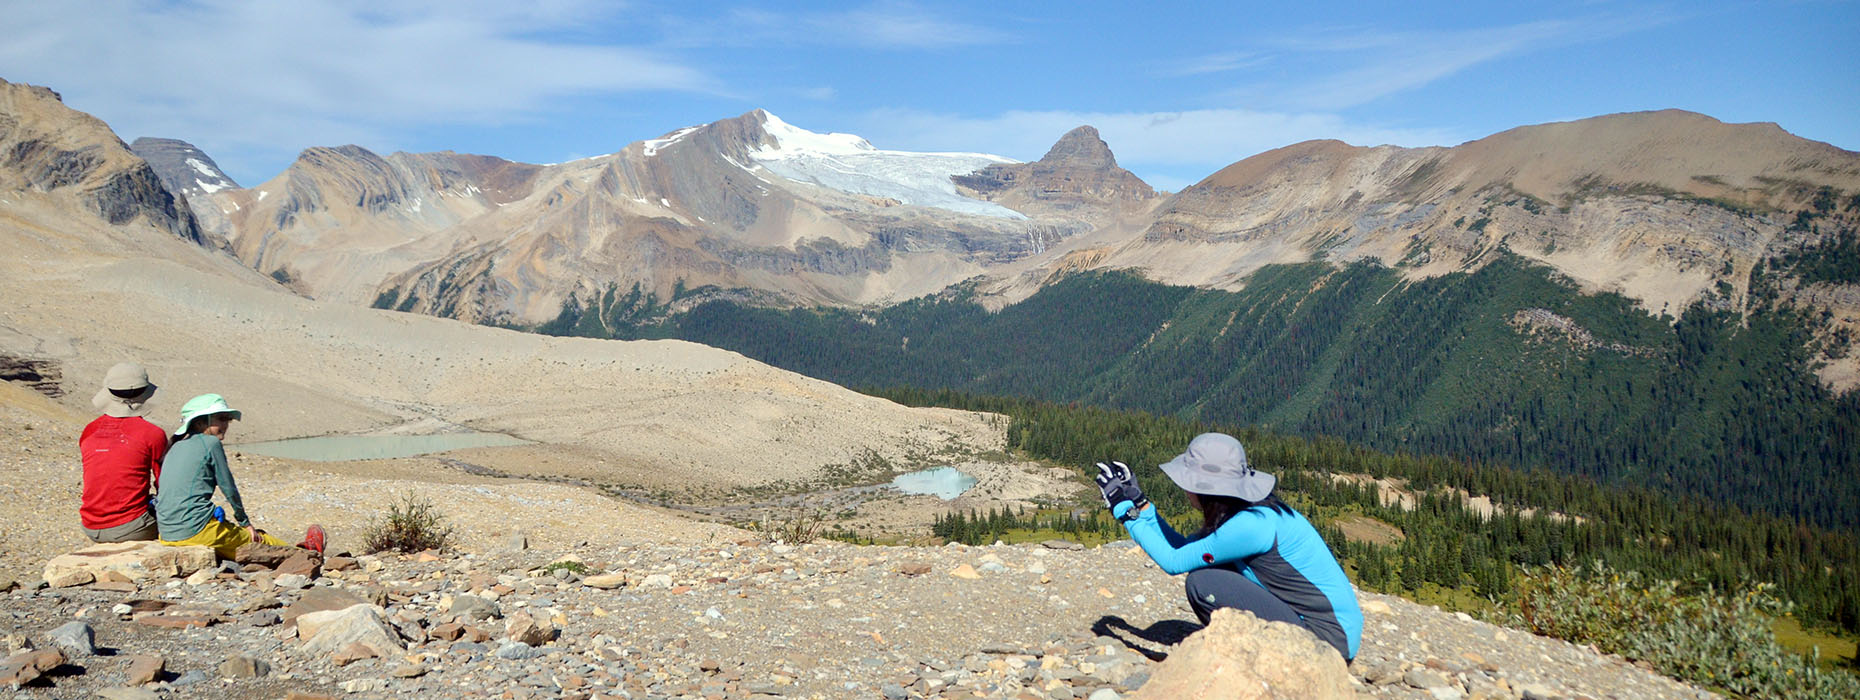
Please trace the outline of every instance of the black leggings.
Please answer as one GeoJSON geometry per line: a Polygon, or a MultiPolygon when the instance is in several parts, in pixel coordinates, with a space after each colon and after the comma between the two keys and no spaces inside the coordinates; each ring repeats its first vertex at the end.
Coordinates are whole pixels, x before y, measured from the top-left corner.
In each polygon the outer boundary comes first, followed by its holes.
{"type": "MultiPolygon", "coordinates": [[[[1209,567],[1188,572],[1185,587],[1190,604],[1203,626],[1208,624],[1213,610],[1219,608],[1233,608],[1247,611],[1262,620],[1288,623],[1311,631],[1322,640],[1325,636],[1314,629],[1288,604],[1235,569],[1228,567],[1209,567]]],[[[1338,648],[1347,661],[1351,660],[1348,652],[1338,648]]]]}

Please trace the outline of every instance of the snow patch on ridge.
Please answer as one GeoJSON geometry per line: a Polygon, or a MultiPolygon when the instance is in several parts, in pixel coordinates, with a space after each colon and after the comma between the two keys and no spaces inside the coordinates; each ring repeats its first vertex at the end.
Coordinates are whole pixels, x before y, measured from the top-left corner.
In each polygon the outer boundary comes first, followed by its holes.
{"type": "Polygon", "coordinates": [[[642,142],[643,157],[654,157],[659,150],[676,142],[699,128],[694,126],[681,129],[663,138],[646,140],[642,142]]]}
{"type": "Polygon", "coordinates": [[[857,135],[840,133],[819,134],[795,127],[763,110],[763,130],[776,142],[748,154],[757,164],[782,177],[850,193],[894,199],[904,204],[938,208],[962,213],[1012,219],[1027,219],[1025,215],[993,203],[959,195],[950,177],[970,173],[992,164],[1013,164],[1017,161],[985,153],[929,153],[879,150],[857,135]]]}
{"type": "Polygon", "coordinates": [[[204,191],[210,194],[233,186],[229,180],[220,172],[198,159],[189,157],[184,162],[206,179],[197,178],[195,184],[204,191]]]}

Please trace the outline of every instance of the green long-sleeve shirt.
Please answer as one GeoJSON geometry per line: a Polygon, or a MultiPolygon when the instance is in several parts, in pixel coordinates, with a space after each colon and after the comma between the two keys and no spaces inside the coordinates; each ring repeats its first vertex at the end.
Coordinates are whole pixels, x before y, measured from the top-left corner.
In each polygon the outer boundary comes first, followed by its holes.
{"type": "Polygon", "coordinates": [[[212,496],[216,487],[222,492],[231,508],[234,522],[242,527],[250,523],[228,463],[220,438],[211,435],[195,434],[174,443],[163,458],[155,510],[160,538],[169,541],[183,540],[198,534],[212,519],[212,496]]]}

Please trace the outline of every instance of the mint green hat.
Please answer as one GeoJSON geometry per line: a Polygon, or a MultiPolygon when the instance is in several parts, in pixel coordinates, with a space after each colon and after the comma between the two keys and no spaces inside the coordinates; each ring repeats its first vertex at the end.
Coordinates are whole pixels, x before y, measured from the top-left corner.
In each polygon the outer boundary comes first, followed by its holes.
{"type": "Polygon", "coordinates": [[[222,396],[218,394],[203,394],[190,399],[181,407],[181,425],[175,432],[176,437],[187,434],[187,426],[197,417],[225,413],[229,413],[234,420],[242,419],[242,412],[230,407],[222,396]]]}

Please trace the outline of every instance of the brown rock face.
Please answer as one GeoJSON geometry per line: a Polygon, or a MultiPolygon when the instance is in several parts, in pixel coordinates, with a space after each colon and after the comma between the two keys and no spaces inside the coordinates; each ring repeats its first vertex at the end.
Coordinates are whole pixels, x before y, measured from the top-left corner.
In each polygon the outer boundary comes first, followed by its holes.
{"type": "Polygon", "coordinates": [[[1326,700],[1348,700],[1356,697],[1352,679],[1342,657],[1333,648],[1305,630],[1286,623],[1267,623],[1246,612],[1230,609],[1215,610],[1209,626],[1184,640],[1156,670],[1132,700],[1173,700],[1181,698],[1223,698],[1236,700],[1297,699],[1326,700]]]}
{"type": "Polygon", "coordinates": [[[992,165],[969,175],[953,178],[957,185],[978,196],[1035,216],[1065,217],[1099,225],[1109,223],[1116,215],[1141,210],[1158,194],[1138,177],[1117,165],[1114,155],[1095,128],[1087,125],[1079,127],[1064,135],[1041,160],[1032,163],[992,165]]]}

